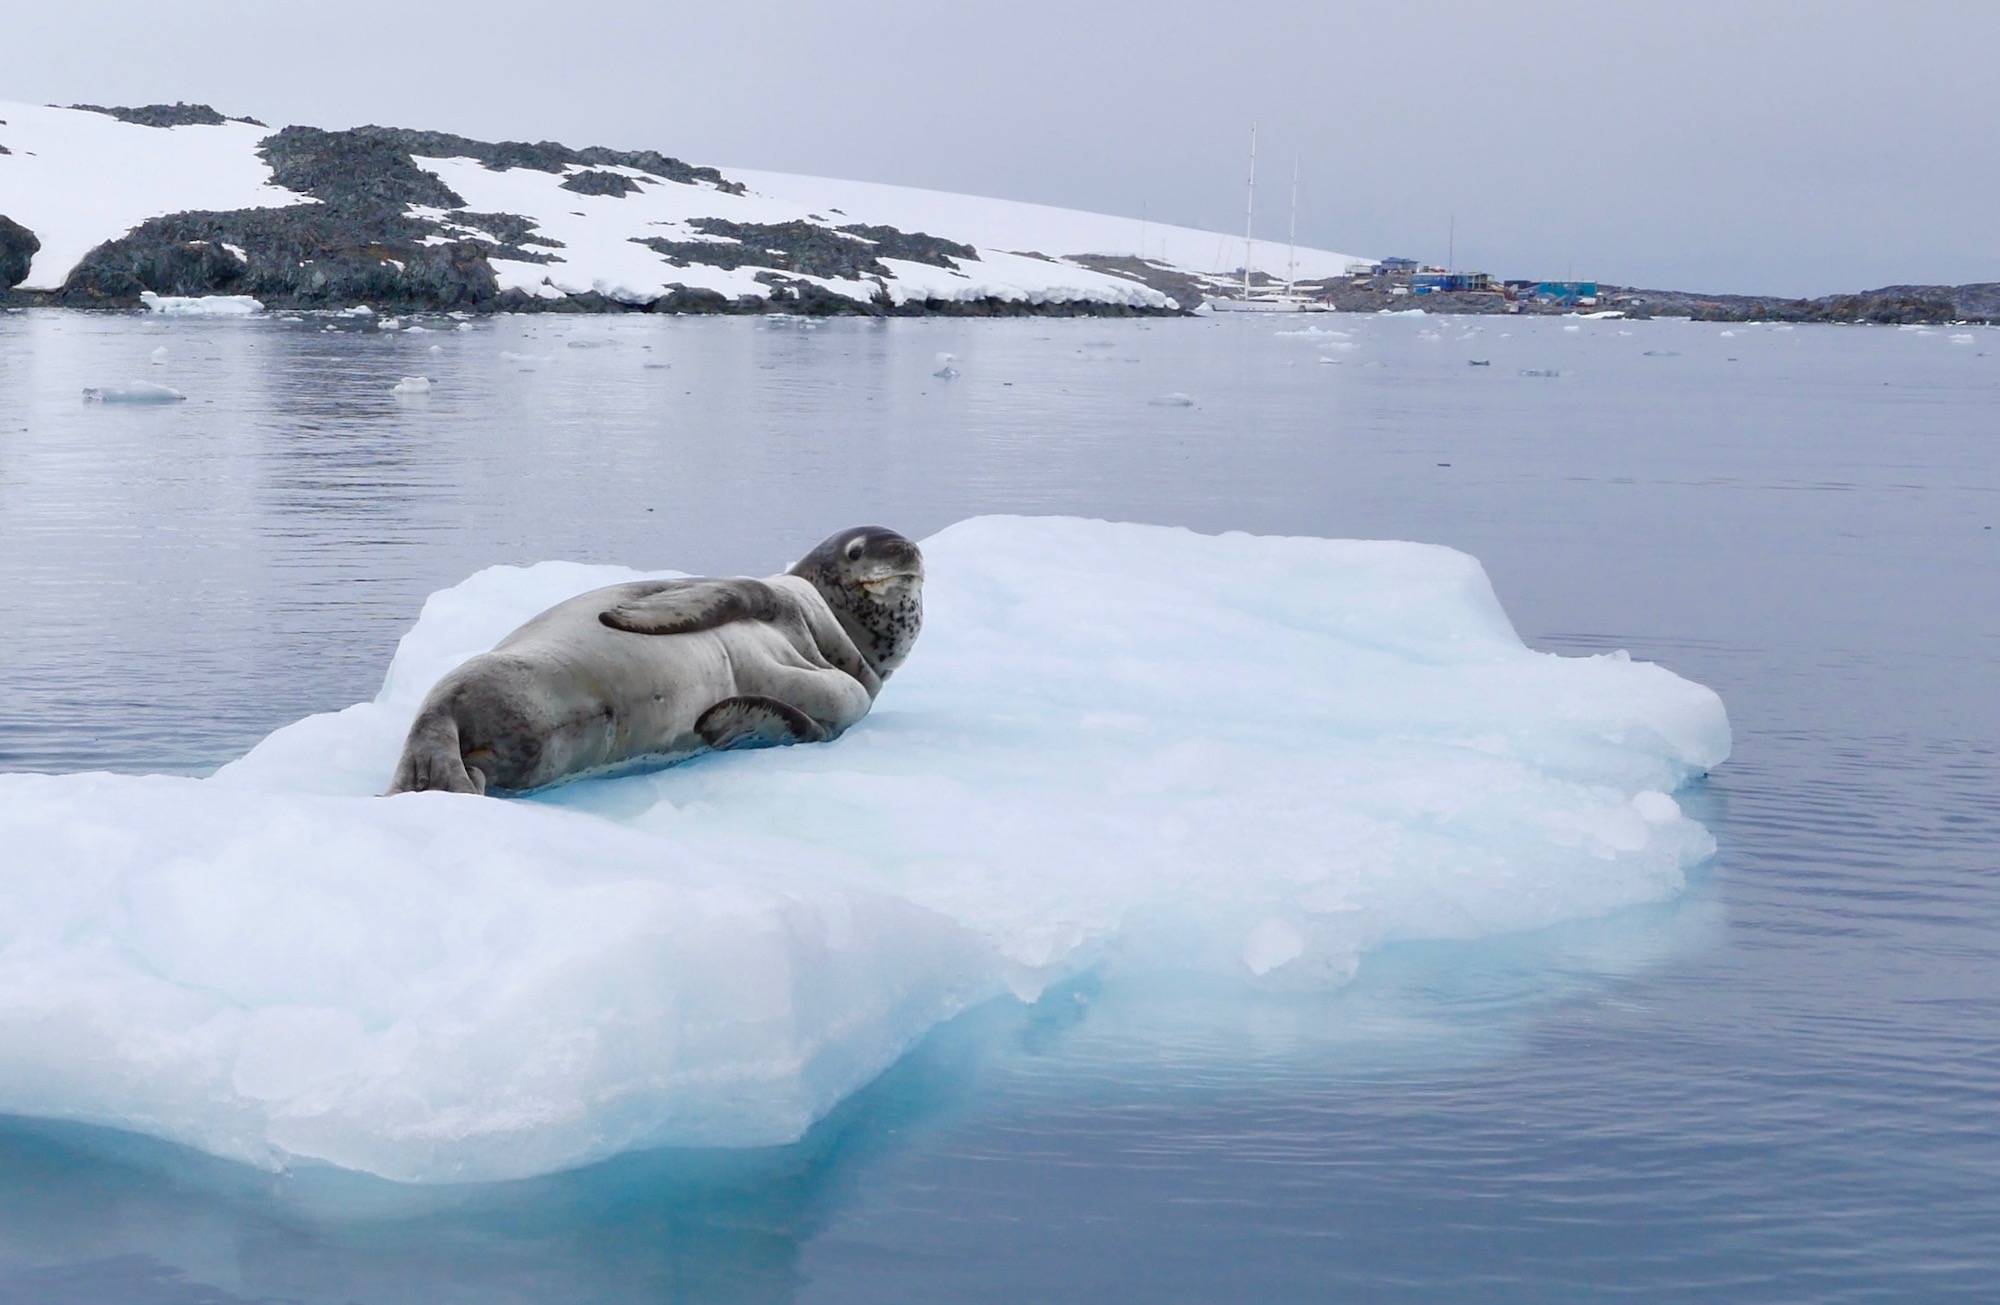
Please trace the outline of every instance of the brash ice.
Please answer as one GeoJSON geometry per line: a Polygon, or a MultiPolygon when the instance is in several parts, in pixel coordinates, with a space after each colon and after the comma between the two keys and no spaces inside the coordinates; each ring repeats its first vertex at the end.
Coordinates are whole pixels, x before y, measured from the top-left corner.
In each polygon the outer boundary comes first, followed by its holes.
{"type": "Polygon", "coordinates": [[[420,702],[440,677],[538,612],[589,589],[659,576],[562,562],[488,570],[432,597],[399,647],[377,700],[288,725],[209,779],[102,775],[0,775],[0,842],[10,853],[0,904],[0,1111],[113,1124],[264,1166],[317,1161],[409,1181],[487,1180],[534,1174],[658,1145],[752,1146],[790,1140],[955,1012],[994,997],[1032,1000],[1050,982],[1089,967],[1134,992],[1170,973],[1236,988],[1245,1003],[1343,984],[1370,949],[1403,939],[1474,939],[1672,898],[1714,843],[1668,795],[1728,756],[1729,722],[1713,692],[1623,655],[1564,659],[1524,647],[1474,558],[1419,544],[1251,537],[1066,519],[977,518],[927,539],[923,642],[868,716],[829,745],[709,755],[657,772],[570,784],[523,802],[438,793],[376,799],[420,702]]]}

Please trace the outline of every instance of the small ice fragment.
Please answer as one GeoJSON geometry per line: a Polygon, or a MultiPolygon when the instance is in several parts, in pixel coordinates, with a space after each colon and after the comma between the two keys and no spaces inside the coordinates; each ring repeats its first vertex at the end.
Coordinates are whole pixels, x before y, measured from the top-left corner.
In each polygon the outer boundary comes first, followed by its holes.
{"type": "Polygon", "coordinates": [[[1676,357],[1681,356],[1679,351],[1660,349],[1648,349],[1643,352],[1643,356],[1654,357],[1676,357]]]}
{"type": "Polygon", "coordinates": [[[1975,337],[1969,333],[1962,333],[1960,334],[1954,334],[1949,337],[1950,343],[1958,345],[1968,345],[1975,342],[1975,337]]]}
{"type": "Polygon", "coordinates": [[[402,329],[403,325],[399,318],[392,317],[381,320],[377,325],[377,329],[383,331],[396,331],[402,329]]]}
{"type": "Polygon", "coordinates": [[[342,311],[339,315],[349,317],[369,317],[374,315],[374,310],[366,305],[356,305],[342,311]]]}
{"type": "Polygon", "coordinates": [[[1534,369],[1519,369],[1518,375],[1525,377],[1542,378],[1552,378],[1559,377],[1561,373],[1558,369],[1534,369]]]}
{"type": "Polygon", "coordinates": [[[1562,326],[1562,330],[1566,332],[1577,332],[1581,330],[1580,325],[1572,324],[1562,326]]]}
{"type": "Polygon", "coordinates": [[[1192,407],[1195,403],[1194,397],[1181,392],[1174,392],[1164,395],[1155,397],[1148,400],[1149,406],[1174,407],[1192,407]]]}
{"type": "Polygon", "coordinates": [[[428,378],[419,376],[401,378],[396,384],[392,392],[398,395],[417,395],[426,394],[432,389],[432,383],[428,378]]]}
{"type": "Polygon", "coordinates": [[[443,347],[438,344],[433,344],[428,347],[428,352],[435,354],[443,352],[443,347]]]}
{"type": "Polygon", "coordinates": [[[263,304],[252,296],[162,296],[150,291],[142,291],[141,302],[147,312],[181,316],[248,316],[260,314],[264,311],[263,304]]]}
{"type": "Polygon", "coordinates": [[[1297,928],[1284,919],[1273,916],[1265,919],[1253,928],[1246,939],[1242,956],[1244,965],[1255,976],[1261,976],[1298,958],[1304,951],[1304,940],[1297,928]]]}
{"type": "Polygon", "coordinates": [[[1343,360],[1322,355],[1318,360],[1321,364],[1341,365],[1343,360]]]}
{"type": "Polygon", "coordinates": [[[1737,333],[1732,330],[1725,330],[1719,333],[1719,338],[1733,338],[1737,333]]]}
{"type": "Polygon", "coordinates": [[[167,386],[146,382],[133,381],[126,384],[101,387],[85,387],[83,397],[87,402],[150,404],[179,402],[187,399],[184,394],[167,386]]]}
{"type": "Polygon", "coordinates": [[[954,378],[962,374],[955,366],[957,356],[949,352],[938,352],[935,357],[939,367],[932,374],[936,377],[947,379],[954,378]]]}
{"type": "Polygon", "coordinates": [[[168,356],[168,349],[165,345],[154,348],[150,355],[152,366],[165,366],[168,356]]]}

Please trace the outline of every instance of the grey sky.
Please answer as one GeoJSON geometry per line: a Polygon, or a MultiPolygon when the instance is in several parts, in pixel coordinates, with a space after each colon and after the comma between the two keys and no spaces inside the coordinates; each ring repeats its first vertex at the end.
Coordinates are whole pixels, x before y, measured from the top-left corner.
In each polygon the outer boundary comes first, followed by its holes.
{"type": "Polygon", "coordinates": [[[1260,235],[1282,239],[1292,156],[1301,158],[1300,242],[1356,252],[1443,260],[1455,216],[1457,265],[1508,275],[1575,276],[1674,288],[1812,294],[1898,282],[2000,280],[2000,81],[1990,70],[2000,39],[2000,3],[1813,0],[1311,3],[902,2],[649,4],[630,0],[458,3],[23,0],[4,17],[0,97],[48,103],[202,100],[232,114],[334,127],[366,122],[663,150],[694,162],[818,173],[1002,196],[1240,231],[1248,128],[1260,124],[1260,235]]]}

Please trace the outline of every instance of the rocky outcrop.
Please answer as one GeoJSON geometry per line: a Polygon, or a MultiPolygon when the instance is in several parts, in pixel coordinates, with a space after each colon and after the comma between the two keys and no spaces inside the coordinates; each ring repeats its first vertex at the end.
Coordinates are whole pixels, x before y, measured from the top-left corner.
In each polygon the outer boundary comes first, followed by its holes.
{"type": "Polygon", "coordinates": [[[206,104],[189,104],[177,102],[171,105],[160,104],[135,107],[77,104],[69,107],[76,110],[99,113],[127,123],[158,128],[166,128],[195,125],[220,125],[232,121],[261,126],[266,125],[252,118],[228,118],[206,104]]]}
{"type": "Polygon", "coordinates": [[[700,217],[687,223],[695,232],[717,238],[709,241],[675,241],[664,238],[638,240],[678,267],[697,263],[729,270],[747,266],[828,279],[855,279],[866,276],[891,277],[893,271],[878,260],[881,256],[958,270],[956,259],[977,260],[975,248],[922,233],[906,233],[891,227],[856,225],[836,229],[802,221],[774,224],[749,224],[700,217]]]}
{"type": "Polygon", "coordinates": [[[1131,255],[1084,254],[1072,256],[1067,260],[1093,270],[1139,282],[1166,295],[1185,311],[1191,311],[1200,305],[1205,298],[1202,284],[1197,278],[1173,267],[1131,255]]]}
{"type": "Polygon", "coordinates": [[[33,258],[40,248],[40,241],[33,232],[4,215],[0,215],[0,292],[8,291],[25,279],[30,269],[33,258]]]}
{"type": "Polygon", "coordinates": [[[579,194],[618,197],[640,190],[640,184],[624,174],[599,170],[586,170],[569,176],[559,183],[562,188],[579,194]]]}

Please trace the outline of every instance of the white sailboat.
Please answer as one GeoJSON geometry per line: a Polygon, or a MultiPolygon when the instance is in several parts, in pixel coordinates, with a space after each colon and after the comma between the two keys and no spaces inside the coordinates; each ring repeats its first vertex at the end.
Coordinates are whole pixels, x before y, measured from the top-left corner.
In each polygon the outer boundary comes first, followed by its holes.
{"type": "Polygon", "coordinates": [[[1246,219],[1242,293],[1240,298],[1220,297],[1205,300],[1212,311],[1241,312],[1275,312],[1324,311],[1326,306],[1299,298],[1295,293],[1296,273],[1296,228],[1299,170],[1298,158],[1295,154],[1291,199],[1291,222],[1285,285],[1282,294],[1257,293],[1253,288],[1251,278],[1254,259],[1254,196],[1256,161],[1256,128],[1253,123],[1251,134],[1249,175],[1246,190],[1246,219]]]}

